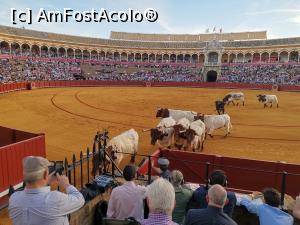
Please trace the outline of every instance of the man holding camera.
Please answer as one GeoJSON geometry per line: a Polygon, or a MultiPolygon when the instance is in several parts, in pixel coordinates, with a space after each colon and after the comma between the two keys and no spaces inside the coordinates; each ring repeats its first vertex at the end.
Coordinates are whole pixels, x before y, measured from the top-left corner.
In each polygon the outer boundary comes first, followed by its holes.
{"type": "Polygon", "coordinates": [[[70,185],[67,177],[58,173],[54,172],[50,174],[48,168],[50,164],[48,160],[42,157],[29,156],[23,159],[23,174],[26,185],[25,190],[16,192],[10,197],[9,204],[9,213],[14,225],[33,224],[53,225],[62,224],[67,225],[69,224],[67,215],[81,208],[84,204],[84,199],[82,195],[74,186],[70,185]],[[57,191],[51,191],[48,185],[56,181],[61,190],[65,190],[67,194],[57,191]]]}

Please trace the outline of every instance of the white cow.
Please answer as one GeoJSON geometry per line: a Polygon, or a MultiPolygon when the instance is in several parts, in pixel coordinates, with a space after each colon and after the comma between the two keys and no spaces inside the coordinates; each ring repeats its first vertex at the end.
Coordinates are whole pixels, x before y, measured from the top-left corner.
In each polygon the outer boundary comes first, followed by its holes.
{"type": "Polygon", "coordinates": [[[107,147],[107,151],[109,155],[113,150],[115,153],[115,157],[116,157],[115,161],[116,165],[119,165],[123,158],[123,154],[121,153],[125,153],[136,154],[138,150],[138,144],[139,138],[138,134],[134,129],[130,129],[130,130],[124,132],[119,135],[114,137],[108,142],[107,147]]]}
{"type": "Polygon", "coordinates": [[[206,130],[206,132],[209,136],[213,137],[212,134],[214,130],[222,128],[225,128],[226,132],[225,136],[226,136],[231,133],[230,132],[232,128],[232,125],[230,120],[230,116],[227,114],[225,114],[221,115],[203,115],[198,117],[204,122],[206,130]]]}
{"type": "Polygon", "coordinates": [[[165,117],[167,118],[162,118],[161,120],[156,127],[158,128],[163,127],[167,128],[168,127],[173,127],[176,123],[176,121],[172,118],[174,117],[165,117]]]}
{"type": "Polygon", "coordinates": [[[268,105],[266,104],[270,104],[270,107],[272,107],[272,104],[276,104],[278,109],[278,106],[279,108],[278,99],[276,95],[257,95],[259,102],[262,102],[264,104],[264,108],[268,105]]]}
{"type": "Polygon", "coordinates": [[[183,118],[187,118],[190,122],[194,121],[194,117],[197,116],[197,112],[191,111],[176,110],[174,109],[161,108],[157,111],[156,116],[157,117],[163,117],[161,118],[171,117],[176,121],[178,121],[183,118]]]}
{"type": "Polygon", "coordinates": [[[231,92],[227,94],[226,94],[224,98],[223,97],[223,102],[226,104],[233,103],[231,104],[235,105],[234,101],[238,102],[237,103],[238,106],[240,100],[243,104],[244,107],[244,103],[245,99],[244,93],[240,92],[231,92]]]}
{"type": "Polygon", "coordinates": [[[189,129],[186,130],[186,135],[187,143],[186,150],[189,151],[202,151],[205,138],[205,125],[201,120],[197,120],[193,122],[192,122],[189,128],[189,129]]]}
{"type": "Polygon", "coordinates": [[[184,118],[179,119],[176,123],[176,125],[181,125],[184,130],[188,129],[191,123],[190,120],[184,117],[184,118]]]}
{"type": "Polygon", "coordinates": [[[155,145],[156,142],[160,148],[162,149],[171,147],[171,146],[173,143],[174,130],[173,126],[177,123],[176,122],[172,117],[168,117],[162,119],[157,126],[157,127],[150,130],[151,142],[152,145],[155,145]]]}

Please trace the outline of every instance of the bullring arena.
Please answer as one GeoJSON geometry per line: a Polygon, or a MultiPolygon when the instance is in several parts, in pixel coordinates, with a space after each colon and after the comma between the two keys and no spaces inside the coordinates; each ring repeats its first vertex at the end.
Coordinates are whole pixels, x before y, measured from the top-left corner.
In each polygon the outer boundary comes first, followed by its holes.
{"type": "MultiPolygon", "coordinates": [[[[120,32],[112,32],[109,39],[91,38],[0,26],[0,131],[10,128],[9,144],[0,147],[6,155],[0,155],[3,165],[0,172],[0,205],[8,199],[9,185],[21,186],[22,180],[21,156],[26,156],[34,153],[55,161],[65,161],[66,173],[75,186],[79,187],[80,178],[92,176],[89,163],[86,167],[88,172],[79,175],[79,166],[84,162],[74,160],[84,156],[88,163],[96,158],[89,159],[90,155],[86,153],[88,148],[90,154],[96,132],[108,131],[110,139],[133,127],[139,134],[137,164],[147,157],[157,161],[158,146],[150,145],[150,132],[145,130],[156,127],[160,119],[155,117],[158,108],[165,108],[192,111],[206,115],[217,114],[215,102],[222,99],[230,92],[243,92],[245,96],[245,105],[225,105],[225,111],[230,117],[233,128],[226,138],[224,129],[215,130],[214,137],[206,137],[203,152],[189,153],[163,149],[159,154],[170,156],[187,157],[189,163],[182,161],[184,176],[195,183],[208,181],[208,172],[218,167],[230,172],[228,177],[234,178],[229,187],[244,193],[249,193],[268,185],[281,189],[281,206],[286,206],[285,194],[289,194],[292,203],[298,192],[300,156],[299,152],[300,140],[299,130],[300,126],[300,38],[268,39],[266,31],[252,32],[202,34],[197,35],[155,34],[157,35],[120,32]],[[265,107],[256,97],[261,94],[266,95],[276,95],[279,101],[279,107],[265,107]],[[23,144],[25,134],[21,131],[26,131],[31,138],[39,141],[38,145],[23,146],[13,149],[12,145],[17,144],[18,140],[23,144]],[[197,162],[201,157],[214,162],[203,161],[197,162]],[[15,168],[17,175],[9,176],[15,168]]],[[[0,214],[0,224],[11,224],[5,208],[0,214]]],[[[148,169],[143,178],[151,174],[151,162],[146,160],[141,167],[144,171],[148,169]]],[[[131,156],[125,156],[120,165],[121,170],[129,161],[131,156]]]]}
{"type": "MultiPolygon", "coordinates": [[[[234,90],[223,89],[156,87],[84,87],[82,88],[61,88],[39,89],[31,91],[23,91],[1,95],[0,102],[2,106],[0,112],[2,125],[36,133],[46,133],[47,157],[52,160],[61,160],[67,155],[70,159],[74,152],[79,156],[79,151],[91,146],[95,131],[107,129],[111,137],[131,128],[136,129],[140,135],[139,148],[139,154],[151,154],[157,148],[150,145],[150,132],[142,132],[143,129],[155,127],[159,120],[154,117],[158,107],[192,110],[206,114],[215,114],[214,101],[219,99],[227,93],[234,90]]],[[[246,96],[245,106],[226,106],[226,112],[231,116],[233,127],[231,134],[227,138],[223,137],[225,133],[224,129],[216,131],[217,136],[213,138],[207,138],[204,149],[204,153],[236,157],[276,161],[284,161],[292,163],[300,163],[300,154],[298,154],[300,139],[298,131],[300,126],[299,116],[300,110],[300,93],[286,92],[275,92],[280,100],[280,108],[264,108],[257,100],[256,95],[262,93],[274,93],[274,91],[250,90],[243,90],[246,96]]]]}

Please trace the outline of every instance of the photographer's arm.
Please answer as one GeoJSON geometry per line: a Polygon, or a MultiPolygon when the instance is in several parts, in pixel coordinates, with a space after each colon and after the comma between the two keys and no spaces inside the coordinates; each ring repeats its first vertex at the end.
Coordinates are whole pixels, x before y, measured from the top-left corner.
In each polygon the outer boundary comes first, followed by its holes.
{"type": "Polygon", "coordinates": [[[59,204],[59,209],[62,214],[69,214],[81,208],[84,204],[84,199],[82,195],[74,186],[69,184],[69,182],[68,178],[64,175],[60,176],[62,175],[56,174],[59,187],[66,190],[66,194],[62,193],[61,194],[59,204]]]}

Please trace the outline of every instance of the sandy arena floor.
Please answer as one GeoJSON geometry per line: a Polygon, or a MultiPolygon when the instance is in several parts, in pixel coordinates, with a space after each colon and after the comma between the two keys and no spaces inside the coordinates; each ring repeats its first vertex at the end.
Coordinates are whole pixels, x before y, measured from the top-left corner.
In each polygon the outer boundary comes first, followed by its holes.
{"type": "MultiPolygon", "coordinates": [[[[191,110],[208,114],[214,113],[214,101],[223,97],[229,90],[205,89],[170,88],[95,87],[97,88],[79,88],[45,89],[18,92],[0,95],[0,125],[27,131],[46,134],[47,155],[50,160],[63,160],[66,155],[70,159],[74,152],[78,158],[80,151],[92,146],[92,140],[97,130],[108,129],[111,137],[131,128],[135,128],[140,136],[139,153],[150,154],[156,149],[151,145],[148,131],[143,133],[141,129],[154,127],[159,121],[155,117],[156,107],[164,107],[191,110]]],[[[224,130],[216,131],[217,136],[212,139],[208,138],[205,143],[204,153],[246,158],[279,161],[285,161],[293,163],[300,163],[300,93],[276,92],[279,98],[280,108],[265,108],[256,100],[256,95],[260,93],[273,93],[268,91],[245,90],[246,105],[237,107],[231,106],[226,108],[227,113],[231,116],[233,127],[231,134],[228,138],[223,138],[224,130]]],[[[6,211],[1,211],[0,216],[0,224],[10,224],[6,211]]],[[[124,165],[129,158],[125,158],[124,165]]]]}
{"type": "MultiPolygon", "coordinates": [[[[176,88],[143,88],[121,87],[97,87],[95,88],[79,88],[45,89],[18,92],[0,95],[0,125],[38,133],[46,133],[47,153],[48,159],[62,160],[65,156],[69,157],[74,153],[78,156],[80,151],[92,146],[92,140],[97,130],[108,129],[111,137],[131,128],[135,128],[140,136],[139,153],[152,153],[156,147],[151,146],[148,132],[143,133],[141,129],[154,127],[159,121],[155,117],[156,107],[164,107],[191,110],[208,114],[214,113],[214,101],[221,98],[231,90],[176,88]]],[[[233,129],[228,139],[218,135],[223,135],[224,131],[220,130],[216,132],[217,136],[206,140],[204,148],[204,153],[246,158],[300,163],[300,93],[276,92],[279,98],[280,108],[265,108],[256,100],[256,94],[273,92],[257,90],[245,90],[246,106],[229,106],[225,109],[231,117],[233,129]]]]}

